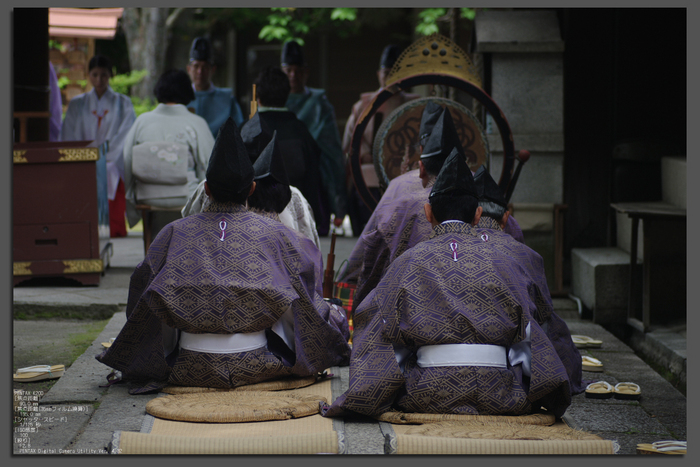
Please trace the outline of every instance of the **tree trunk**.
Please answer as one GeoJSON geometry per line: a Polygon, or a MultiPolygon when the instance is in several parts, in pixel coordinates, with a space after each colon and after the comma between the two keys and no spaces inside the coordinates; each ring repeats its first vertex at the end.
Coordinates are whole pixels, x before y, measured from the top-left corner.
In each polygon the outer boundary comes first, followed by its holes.
{"type": "Polygon", "coordinates": [[[131,88],[131,95],[142,99],[147,98],[155,100],[153,93],[154,86],[163,70],[168,44],[168,30],[173,21],[168,21],[169,8],[124,8],[121,24],[127,40],[130,65],[131,70],[147,70],[148,74],[142,81],[131,88]]]}

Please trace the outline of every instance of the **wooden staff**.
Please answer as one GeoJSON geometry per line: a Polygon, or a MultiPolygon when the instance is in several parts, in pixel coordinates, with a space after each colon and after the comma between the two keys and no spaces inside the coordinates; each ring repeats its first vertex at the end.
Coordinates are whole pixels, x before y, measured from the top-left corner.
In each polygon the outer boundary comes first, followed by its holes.
{"type": "Polygon", "coordinates": [[[254,84],[253,84],[252,91],[252,99],[250,104],[251,108],[250,116],[249,119],[253,117],[257,111],[256,89],[256,85],[254,84]]]}
{"type": "Polygon", "coordinates": [[[334,231],[332,232],[330,251],[327,257],[327,261],[326,268],[324,272],[323,287],[323,294],[324,298],[332,298],[334,286],[334,252],[336,237],[336,232],[334,231]]]}

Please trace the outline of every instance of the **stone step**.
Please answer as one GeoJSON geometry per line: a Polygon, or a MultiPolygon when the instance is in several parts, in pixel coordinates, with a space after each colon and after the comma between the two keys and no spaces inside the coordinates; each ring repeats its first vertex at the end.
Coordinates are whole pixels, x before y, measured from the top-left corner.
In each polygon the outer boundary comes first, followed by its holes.
{"type": "Polygon", "coordinates": [[[662,157],[661,162],[662,188],[662,200],[676,206],[687,208],[686,194],[687,186],[686,176],[687,170],[686,157],[662,157]]]}
{"type": "MultiPolygon", "coordinates": [[[[626,322],[629,291],[629,280],[630,254],[621,249],[616,247],[603,247],[599,248],[572,248],[572,294],[580,299],[584,307],[593,313],[592,319],[595,324],[621,324],[626,322]]],[[[638,259],[635,274],[640,274],[635,280],[641,280],[641,260],[638,259]]]]}

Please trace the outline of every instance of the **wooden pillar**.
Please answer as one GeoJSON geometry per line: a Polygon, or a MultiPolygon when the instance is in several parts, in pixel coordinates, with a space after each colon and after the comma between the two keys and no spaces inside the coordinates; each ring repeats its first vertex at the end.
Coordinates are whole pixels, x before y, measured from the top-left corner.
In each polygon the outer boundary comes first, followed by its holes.
{"type": "MultiPolygon", "coordinates": [[[[49,112],[49,87],[48,8],[14,8],[13,13],[13,101],[14,107],[12,112],[49,112]]],[[[26,141],[49,141],[49,118],[31,118],[26,121],[26,141]]],[[[14,122],[15,140],[19,140],[20,132],[19,121],[14,122]]]]}

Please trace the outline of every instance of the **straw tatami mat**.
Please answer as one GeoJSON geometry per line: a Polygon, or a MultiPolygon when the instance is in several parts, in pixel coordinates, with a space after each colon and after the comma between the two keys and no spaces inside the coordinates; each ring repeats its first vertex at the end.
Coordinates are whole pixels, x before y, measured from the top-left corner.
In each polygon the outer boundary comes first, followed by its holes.
{"type": "Polygon", "coordinates": [[[254,455],[298,455],[340,452],[338,435],[332,431],[322,433],[304,434],[289,436],[259,437],[240,437],[232,438],[210,437],[174,436],[159,435],[130,432],[116,432],[112,443],[113,451],[123,454],[204,454],[208,455],[225,454],[254,455]]]}
{"type": "Polygon", "coordinates": [[[325,418],[318,414],[310,416],[296,419],[270,421],[253,423],[228,423],[224,424],[212,423],[202,423],[180,422],[159,419],[155,419],[149,434],[180,437],[207,437],[212,438],[235,437],[263,437],[267,438],[281,436],[289,436],[297,434],[312,434],[333,431],[333,419],[325,418]]]}
{"type": "Polygon", "coordinates": [[[396,424],[385,430],[385,453],[390,454],[580,454],[614,454],[618,448],[616,444],[589,433],[572,429],[562,422],[533,424],[523,423],[525,417],[499,417],[510,419],[506,421],[494,421],[495,417],[480,416],[481,417],[469,420],[432,422],[419,425],[396,424]]]}
{"type": "MultiPolygon", "coordinates": [[[[343,438],[343,423],[337,420],[325,418],[318,414],[298,418],[257,422],[229,423],[202,423],[168,420],[148,416],[141,433],[125,432],[116,432],[112,444],[119,453],[128,454],[296,454],[343,453],[345,449],[343,438]]],[[[327,378],[307,387],[266,394],[280,396],[315,399],[317,412],[319,400],[331,400],[332,394],[332,378],[327,378]]],[[[199,396],[232,394],[237,395],[249,395],[254,393],[225,392],[227,393],[200,393],[199,396]]],[[[267,402],[263,402],[258,405],[263,409],[267,402]]],[[[180,396],[165,396],[154,400],[180,396]]]]}
{"type": "Polygon", "coordinates": [[[314,375],[302,378],[287,378],[276,380],[266,381],[259,383],[241,386],[234,388],[216,388],[198,387],[176,386],[168,386],[163,389],[162,392],[173,395],[180,394],[198,393],[207,392],[221,392],[244,391],[276,391],[296,389],[313,385],[316,381],[317,377],[314,375]]]}
{"type": "Polygon", "coordinates": [[[574,440],[602,440],[599,436],[579,430],[572,429],[562,422],[556,423],[550,426],[524,424],[520,423],[508,423],[489,421],[470,421],[466,422],[446,421],[415,426],[399,426],[394,429],[397,434],[423,436],[480,439],[504,439],[537,440],[569,439],[574,440]]]}
{"type": "Polygon", "coordinates": [[[181,421],[212,423],[221,423],[281,420],[308,416],[320,412],[319,402],[328,402],[314,395],[304,396],[297,396],[276,392],[213,392],[189,394],[171,395],[154,399],[148,402],[146,406],[146,412],[156,417],[181,421]]]}
{"type": "Polygon", "coordinates": [[[457,421],[466,422],[475,421],[484,422],[489,421],[493,422],[538,425],[553,425],[555,422],[555,416],[551,414],[534,414],[517,416],[495,415],[443,414],[417,413],[392,412],[385,412],[376,419],[380,421],[395,424],[421,424],[448,421],[457,421]]]}
{"type": "Polygon", "coordinates": [[[395,435],[395,437],[386,437],[385,454],[453,455],[462,454],[485,455],[614,455],[618,448],[614,442],[605,440],[517,440],[482,439],[447,438],[406,435],[395,435]]]}

